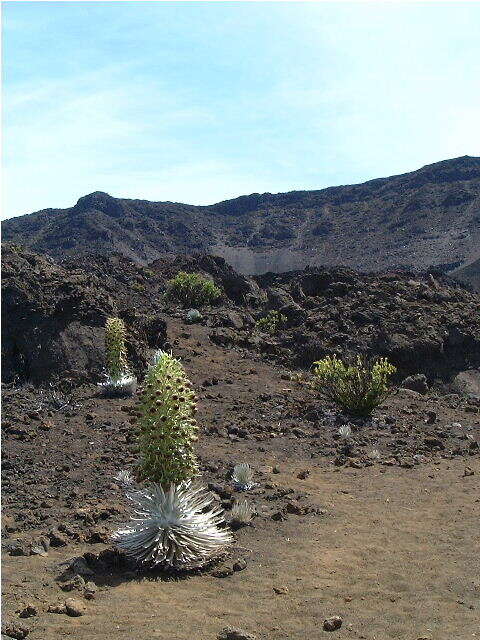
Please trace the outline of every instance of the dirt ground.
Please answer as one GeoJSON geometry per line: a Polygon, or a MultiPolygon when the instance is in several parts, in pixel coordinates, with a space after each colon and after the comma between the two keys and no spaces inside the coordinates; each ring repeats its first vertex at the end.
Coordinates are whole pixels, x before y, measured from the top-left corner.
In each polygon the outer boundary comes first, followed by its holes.
{"type": "Polygon", "coordinates": [[[199,421],[202,426],[199,449],[203,477],[228,510],[235,495],[227,474],[234,463],[248,461],[255,470],[258,486],[246,495],[259,512],[252,525],[238,530],[229,557],[203,573],[178,577],[142,574],[113,566],[84,578],[96,584],[94,599],[84,600],[82,590],[63,591],[62,573],[73,558],[109,549],[108,533],[127,518],[126,505],[111,476],[135,461],[135,439],[130,417],[133,401],[98,398],[93,386],[76,389],[67,407],[60,407],[31,387],[4,391],[3,480],[3,583],[4,633],[11,624],[29,629],[28,638],[120,639],[215,640],[225,626],[239,627],[263,640],[295,640],[326,637],[374,640],[464,640],[480,637],[480,506],[478,445],[480,426],[479,407],[456,396],[402,392],[392,396],[369,423],[353,425],[353,445],[346,453],[337,433],[341,418],[306,386],[291,379],[291,372],[245,352],[224,349],[209,342],[206,327],[170,323],[169,336],[175,354],[181,357],[199,395],[199,421]],[[86,615],[75,617],[47,611],[72,596],[86,605],[86,615]],[[55,540],[60,546],[50,546],[46,555],[29,555],[29,548],[43,536],[55,540]],[[323,631],[324,619],[336,615],[344,619],[340,630],[323,631]],[[28,603],[34,605],[37,614],[24,619],[18,616],[28,603]],[[230,571],[236,560],[246,560],[246,569],[230,571]],[[373,450],[379,450],[379,458],[371,459],[373,450]]]}

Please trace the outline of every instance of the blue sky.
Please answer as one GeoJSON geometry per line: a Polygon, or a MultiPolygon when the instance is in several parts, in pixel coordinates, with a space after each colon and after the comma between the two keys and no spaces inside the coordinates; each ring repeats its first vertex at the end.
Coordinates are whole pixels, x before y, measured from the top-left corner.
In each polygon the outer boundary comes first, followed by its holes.
{"type": "Polygon", "coordinates": [[[3,218],[51,207],[70,207],[79,197],[98,189],[115,196],[207,204],[244,194],[320,188],[405,172],[445,158],[480,154],[480,3],[144,2],[4,2],[3,7],[3,65],[4,199],[3,218]]]}

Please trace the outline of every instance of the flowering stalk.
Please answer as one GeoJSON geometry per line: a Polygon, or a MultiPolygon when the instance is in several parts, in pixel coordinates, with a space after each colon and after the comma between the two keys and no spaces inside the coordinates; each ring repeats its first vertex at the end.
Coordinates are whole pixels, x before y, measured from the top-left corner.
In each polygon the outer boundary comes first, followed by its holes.
{"type": "Polygon", "coordinates": [[[165,488],[190,479],[197,474],[197,463],[194,451],[194,443],[197,439],[198,428],[194,417],[196,410],[195,396],[181,363],[167,352],[157,352],[153,366],[148,369],[137,409],[139,432],[139,449],[141,458],[138,469],[139,479],[160,484],[165,488]]]}
{"type": "Polygon", "coordinates": [[[126,354],[125,339],[125,326],[123,321],[119,318],[113,318],[108,318],[106,322],[105,333],[106,366],[108,376],[113,380],[117,380],[129,374],[126,354]]]}

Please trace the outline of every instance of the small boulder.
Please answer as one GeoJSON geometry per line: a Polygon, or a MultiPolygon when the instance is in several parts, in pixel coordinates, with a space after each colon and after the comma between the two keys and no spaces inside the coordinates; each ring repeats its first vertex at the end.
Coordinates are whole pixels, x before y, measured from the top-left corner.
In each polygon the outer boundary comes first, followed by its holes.
{"type": "Polygon", "coordinates": [[[414,391],[423,395],[428,392],[428,388],[426,376],[423,374],[416,374],[407,377],[402,381],[401,386],[402,388],[407,389],[414,391]]]}
{"type": "Polygon", "coordinates": [[[247,565],[247,562],[244,560],[246,559],[238,559],[233,565],[233,570],[237,572],[246,569],[247,565]]]}
{"type": "Polygon", "coordinates": [[[87,609],[86,606],[82,601],[74,598],[68,598],[65,602],[66,613],[72,617],[78,617],[86,614],[87,609]]]}
{"type": "Polygon", "coordinates": [[[92,582],[90,581],[85,584],[84,591],[84,595],[85,599],[90,600],[94,599],[97,591],[97,586],[92,582]]]}
{"type": "Polygon", "coordinates": [[[68,537],[60,532],[58,529],[53,529],[49,532],[48,536],[51,547],[57,547],[66,546],[68,543],[68,537]]]}
{"type": "Polygon", "coordinates": [[[218,640],[255,640],[258,638],[254,635],[242,629],[231,627],[229,626],[224,628],[218,636],[218,640]]]}
{"type": "Polygon", "coordinates": [[[49,605],[48,610],[49,613],[64,614],[68,613],[67,612],[65,602],[61,603],[49,605]]]}
{"type": "Polygon", "coordinates": [[[224,566],[220,568],[213,571],[211,575],[214,577],[221,578],[225,578],[231,576],[234,572],[234,568],[230,566],[224,566]]]}
{"type": "Polygon", "coordinates": [[[325,620],[323,625],[323,629],[326,631],[334,631],[338,629],[342,626],[343,622],[343,619],[339,616],[333,616],[326,619],[325,620]]]}
{"type": "Polygon", "coordinates": [[[456,375],[451,385],[453,391],[465,396],[475,398],[480,398],[480,369],[470,369],[472,370],[463,371],[456,375]]]}
{"type": "Polygon", "coordinates": [[[20,611],[19,616],[21,618],[26,618],[33,617],[38,615],[38,609],[36,605],[32,604],[28,604],[20,611]]]}

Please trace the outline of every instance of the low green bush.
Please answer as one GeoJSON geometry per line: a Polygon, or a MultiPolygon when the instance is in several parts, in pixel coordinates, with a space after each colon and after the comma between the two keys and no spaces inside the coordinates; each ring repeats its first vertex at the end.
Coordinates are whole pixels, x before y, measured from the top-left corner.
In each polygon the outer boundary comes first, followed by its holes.
{"type": "Polygon", "coordinates": [[[256,327],[261,330],[271,334],[275,334],[286,322],[287,320],[286,316],[282,314],[277,311],[270,311],[266,316],[256,321],[256,327]]]}
{"type": "Polygon", "coordinates": [[[389,379],[396,369],[386,358],[380,358],[374,361],[370,361],[358,356],[355,364],[345,364],[335,356],[329,356],[314,363],[315,387],[320,390],[330,399],[345,412],[354,416],[365,417],[371,415],[372,411],[383,402],[390,392],[389,379]]]}
{"type": "Polygon", "coordinates": [[[167,282],[167,287],[165,295],[166,299],[193,307],[198,307],[214,303],[222,296],[222,292],[220,288],[215,285],[215,283],[198,273],[193,273],[179,272],[175,277],[167,282]]]}

